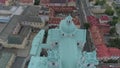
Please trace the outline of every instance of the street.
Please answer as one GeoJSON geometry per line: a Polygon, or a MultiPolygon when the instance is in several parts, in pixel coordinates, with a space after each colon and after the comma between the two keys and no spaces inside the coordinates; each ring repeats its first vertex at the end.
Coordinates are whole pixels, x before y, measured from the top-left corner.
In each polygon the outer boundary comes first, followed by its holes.
{"type": "MultiPolygon", "coordinates": [[[[92,15],[92,13],[90,11],[88,4],[88,0],[77,0],[76,2],[78,9],[79,17],[81,26],[80,26],[82,30],[84,27],[84,23],[88,23],[86,17],[92,15]]],[[[86,41],[86,43],[84,47],[84,50],[89,52],[95,50],[94,44],[93,44],[90,32],[91,31],[87,30],[86,41]]],[[[109,68],[120,68],[120,64],[118,63],[104,63],[100,64],[96,67],[99,68],[104,68],[102,67],[109,68]]]]}
{"type": "MultiPolygon", "coordinates": [[[[76,2],[78,9],[78,13],[79,15],[78,16],[80,20],[80,26],[82,30],[84,27],[84,23],[88,22],[87,21],[86,17],[90,15],[91,15],[90,11],[87,5],[87,1],[86,3],[87,0],[77,0],[76,2]]],[[[87,51],[93,51],[94,49],[93,48],[93,44],[91,40],[90,33],[87,29],[86,41],[86,45],[85,43],[84,50],[87,51]]]]}

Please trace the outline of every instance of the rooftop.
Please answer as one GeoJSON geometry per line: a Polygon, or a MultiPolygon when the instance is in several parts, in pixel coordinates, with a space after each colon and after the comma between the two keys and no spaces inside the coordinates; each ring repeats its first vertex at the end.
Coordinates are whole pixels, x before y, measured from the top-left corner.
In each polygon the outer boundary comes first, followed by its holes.
{"type": "Polygon", "coordinates": [[[14,62],[11,68],[21,68],[23,63],[24,63],[25,57],[16,57],[14,62]]]}
{"type": "Polygon", "coordinates": [[[43,10],[44,11],[49,11],[49,9],[45,7],[39,6],[40,7],[36,6],[27,6],[27,7],[23,13],[22,15],[37,16],[39,15],[39,11],[43,10]]]}
{"type": "Polygon", "coordinates": [[[12,55],[12,53],[3,52],[1,53],[0,54],[0,68],[6,68],[7,65],[12,55]]]}
{"type": "Polygon", "coordinates": [[[80,29],[76,28],[76,27],[73,22],[71,16],[66,17],[65,19],[61,20],[59,27],[60,28],[51,29],[48,31],[47,38],[47,42],[43,44],[42,42],[45,35],[44,36],[45,31],[43,30],[42,30],[37,34],[33,40],[32,45],[32,46],[30,53],[31,57],[32,55],[28,68],[57,68],[61,67],[59,68],[75,68],[79,67],[82,68],[83,65],[83,68],[84,68],[84,64],[86,64],[86,65],[90,63],[90,64],[92,63],[96,65],[98,64],[98,62],[96,58],[96,51],[90,52],[82,52],[86,41],[86,30],[84,29],[80,29]],[[47,51],[48,56],[41,56],[42,49],[46,49],[47,51]],[[81,65],[80,66],[78,65],[77,67],[76,62],[79,62],[77,63],[81,65]],[[82,62],[83,60],[84,62],[84,63],[82,62]],[[69,56],[71,57],[68,57],[69,56]],[[85,59],[82,59],[83,58],[85,59]]]}
{"type": "Polygon", "coordinates": [[[100,20],[107,20],[108,22],[109,18],[108,16],[102,16],[101,15],[100,20]]]}
{"type": "Polygon", "coordinates": [[[24,15],[23,15],[16,16],[17,19],[19,23],[26,22],[36,22],[39,23],[37,22],[41,23],[42,22],[41,18],[37,16],[32,16],[24,15]]]}
{"type": "MultiPolygon", "coordinates": [[[[94,44],[97,50],[97,55],[100,60],[107,59],[118,59],[119,56],[120,58],[120,49],[116,48],[108,47],[107,46],[105,43],[103,35],[105,34],[101,33],[99,26],[100,27],[101,26],[105,26],[106,27],[110,25],[101,24],[103,25],[99,25],[97,24],[96,26],[96,21],[99,22],[97,21],[95,16],[88,16],[88,20],[90,24],[91,22],[91,28],[90,29],[94,44]]],[[[117,26],[118,26],[118,25],[117,24],[117,26]]]]}
{"type": "Polygon", "coordinates": [[[11,33],[17,24],[19,22],[16,20],[16,16],[12,16],[14,17],[9,21],[11,22],[8,22],[8,23],[1,33],[0,34],[0,39],[4,40],[5,41],[6,41],[8,37],[11,33]]]}
{"type": "Polygon", "coordinates": [[[37,23],[41,22],[41,19],[38,17],[32,17],[20,15],[17,15],[13,16],[11,20],[10,19],[10,23],[9,21],[8,23],[5,28],[4,28],[0,34],[0,39],[4,40],[5,42],[10,34],[11,35],[14,29],[18,23],[27,22],[37,22],[37,23]]]}
{"type": "Polygon", "coordinates": [[[8,37],[8,43],[11,44],[22,44],[23,41],[26,36],[27,36],[31,29],[29,26],[22,26],[19,32],[19,34],[15,35],[14,34],[10,34],[8,37]]]}
{"type": "Polygon", "coordinates": [[[50,0],[50,3],[66,3],[68,1],[66,0],[50,0]]]}
{"type": "Polygon", "coordinates": [[[33,0],[19,0],[20,3],[33,3],[35,1],[33,0]]]}
{"type": "Polygon", "coordinates": [[[5,3],[6,0],[0,0],[0,3],[5,3]]]}

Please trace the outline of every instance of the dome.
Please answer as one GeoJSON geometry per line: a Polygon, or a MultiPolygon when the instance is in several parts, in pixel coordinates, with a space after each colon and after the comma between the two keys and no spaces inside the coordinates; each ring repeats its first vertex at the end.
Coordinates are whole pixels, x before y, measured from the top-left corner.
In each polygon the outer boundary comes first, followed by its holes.
{"type": "Polygon", "coordinates": [[[60,22],[60,30],[63,32],[68,34],[74,32],[76,28],[76,27],[73,23],[72,18],[73,17],[69,16],[67,17],[63,20],[60,22]]]}

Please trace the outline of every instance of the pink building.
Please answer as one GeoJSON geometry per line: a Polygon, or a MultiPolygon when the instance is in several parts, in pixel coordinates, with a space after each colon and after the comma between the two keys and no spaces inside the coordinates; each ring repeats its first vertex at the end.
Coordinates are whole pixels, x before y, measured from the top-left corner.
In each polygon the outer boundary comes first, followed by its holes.
{"type": "MultiPolygon", "coordinates": [[[[98,59],[101,60],[116,59],[118,59],[120,56],[120,49],[111,47],[107,47],[107,46],[104,41],[104,36],[103,38],[104,33],[108,32],[107,31],[107,29],[109,33],[109,28],[108,30],[109,25],[105,24],[103,24],[99,23],[99,20],[94,16],[89,16],[87,17],[88,21],[91,25],[90,31],[92,36],[93,42],[96,48],[97,52],[98,59]]],[[[103,20],[108,20],[109,19],[105,17],[105,19],[104,18],[103,16],[102,19],[103,20]]]]}
{"type": "Polygon", "coordinates": [[[5,4],[6,0],[0,0],[0,4],[5,4]]]}
{"type": "Polygon", "coordinates": [[[22,5],[33,5],[34,1],[35,0],[19,0],[19,3],[22,5]]]}
{"type": "Polygon", "coordinates": [[[71,2],[77,3],[76,2],[76,0],[40,0],[40,4],[42,5],[49,6],[65,6],[71,2]]]}
{"type": "Polygon", "coordinates": [[[99,22],[102,23],[108,23],[109,19],[109,17],[105,15],[103,17],[102,15],[99,19],[99,22]]]}

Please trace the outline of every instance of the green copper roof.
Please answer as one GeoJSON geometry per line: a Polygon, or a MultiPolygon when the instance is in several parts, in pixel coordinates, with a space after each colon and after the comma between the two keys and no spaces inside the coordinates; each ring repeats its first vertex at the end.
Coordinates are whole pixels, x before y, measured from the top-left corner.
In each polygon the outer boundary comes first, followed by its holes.
{"type": "Polygon", "coordinates": [[[40,44],[42,43],[45,32],[44,30],[41,30],[35,37],[33,40],[31,49],[30,54],[31,55],[36,55],[38,49],[40,44]]]}
{"type": "Polygon", "coordinates": [[[65,33],[71,33],[75,31],[75,29],[77,29],[75,25],[73,24],[72,17],[71,16],[67,16],[69,17],[65,17],[67,18],[63,20],[60,22],[60,30],[64,32],[65,33]]]}
{"type": "Polygon", "coordinates": [[[0,55],[0,68],[6,68],[7,65],[10,60],[10,59],[12,55],[12,53],[2,52],[0,55]]]}
{"type": "Polygon", "coordinates": [[[28,68],[47,68],[46,64],[47,62],[47,58],[45,57],[33,56],[31,58],[31,62],[29,64],[28,68]]]}
{"type": "Polygon", "coordinates": [[[76,68],[77,65],[76,62],[78,59],[78,52],[79,52],[77,47],[77,43],[74,39],[70,38],[64,38],[58,43],[60,44],[59,47],[59,52],[61,53],[59,53],[61,61],[63,62],[62,65],[63,63],[62,68],[76,68]],[[69,42],[69,43],[68,44],[68,42],[69,42]]]}
{"type": "Polygon", "coordinates": [[[94,68],[96,67],[94,65],[97,65],[98,63],[98,61],[96,57],[96,51],[90,52],[83,52],[83,48],[85,43],[86,43],[86,30],[84,29],[77,29],[73,23],[72,18],[73,17],[69,16],[67,17],[63,20],[61,21],[59,27],[61,28],[51,29],[48,31],[47,42],[48,43],[44,44],[42,42],[45,31],[43,30],[42,30],[37,34],[32,43],[32,46],[30,54],[32,56],[30,61],[29,66],[28,68],[91,68],[89,67],[94,68]],[[49,56],[45,57],[40,56],[40,53],[42,48],[46,49],[48,54],[48,55],[49,56]],[[94,66],[90,65],[90,66],[87,64],[94,64],[92,65],[94,66]]]}

